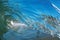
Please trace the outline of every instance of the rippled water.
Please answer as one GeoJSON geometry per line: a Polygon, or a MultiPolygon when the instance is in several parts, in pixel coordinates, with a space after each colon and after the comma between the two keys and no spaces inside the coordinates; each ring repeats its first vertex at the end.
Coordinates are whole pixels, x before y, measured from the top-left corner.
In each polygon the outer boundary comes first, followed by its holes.
{"type": "MultiPolygon", "coordinates": [[[[34,38],[37,37],[38,32],[39,32],[39,35],[41,35],[39,37],[41,38],[41,37],[45,37],[45,35],[49,36],[49,35],[52,35],[53,36],[57,35],[59,37],[59,34],[60,32],[59,29],[60,29],[60,26],[58,25],[58,21],[60,23],[59,21],[60,19],[59,17],[60,17],[60,6],[58,5],[60,3],[60,1],[58,0],[57,1],[56,0],[54,1],[54,0],[15,0],[14,2],[13,0],[9,0],[9,5],[15,9],[19,10],[21,13],[19,15],[21,15],[21,19],[19,19],[19,17],[17,15],[14,14],[12,15],[16,19],[20,21],[20,23],[23,23],[27,25],[25,29],[24,26],[21,26],[21,28],[19,28],[19,29],[21,29],[21,31],[18,31],[18,29],[17,29],[17,31],[15,29],[13,29],[14,31],[11,30],[5,34],[6,37],[5,37],[7,40],[20,40],[20,39],[23,40],[26,38],[27,40],[29,40],[29,38],[32,38],[32,39],[34,38]],[[56,20],[54,18],[56,18],[56,20]],[[57,25],[55,26],[55,24],[57,25]],[[14,32],[15,30],[16,32],[14,32]],[[19,33],[21,33],[20,35],[19,33]],[[49,16],[51,16],[49,17],[49,16]],[[52,25],[52,24],[54,24],[52,25]],[[32,28],[30,29],[30,28],[32,28]],[[37,32],[37,31],[39,31],[37,32]],[[48,35],[48,34],[50,34],[48,35]],[[22,14],[22,15],[21,14],[22,14]],[[53,21],[54,21],[54,22],[53,21]],[[54,26],[53,26],[54,25],[54,26]],[[59,29],[58,28],[59,28],[59,29]],[[26,29],[26,30],[25,30],[26,29]],[[17,31],[18,31],[18,32],[17,31]],[[16,33],[17,32],[17,33],[16,33]],[[22,39],[21,39],[22,38],[22,39]]],[[[18,27],[17,27],[18,28],[18,27]]]]}

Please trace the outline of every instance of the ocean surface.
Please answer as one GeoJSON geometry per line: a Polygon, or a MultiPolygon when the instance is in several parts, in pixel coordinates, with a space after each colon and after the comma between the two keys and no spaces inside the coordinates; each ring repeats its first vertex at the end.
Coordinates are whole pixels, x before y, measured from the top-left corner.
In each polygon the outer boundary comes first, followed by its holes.
{"type": "MultiPolygon", "coordinates": [[[[42,14],[50,15],[59,19],[60,19],[59,16],[60,18],[60,0],[9,0],[9,6],[20,11],[21,12],[20,15],[22,12],[23,16],[24,14],[23,19],[18,19],[20,20],[24,23],[26,22],[23,20],[26,20],[26,18],[30,18],[28,19],[35,21],[33,22],[37,21],[40,22],[42,21],[38,21],[40,20],[35,17],[38,16],[42,14]]],[[[22,33],[18,33],[13,30],[9,29],[9,30],[5,35],[4,33],[4,38],[7,40],[33,40],[38,37],[36,36],[38,35],[40,39],[41,38],[42,38],[50,36],[50,35],[45,33],[41,31],[39,31],[39,34],[37,34],[37,30],[26,30],[26,31],[22,33]]],[[[18,16],[14,15],[13,14],[14,18],[18,18],[16,17],[18,16]]],[[[49,27],[51,27],[50,25],[49,27]]],[[[53,28],[52,30],[54,30],[53,28]]]]}

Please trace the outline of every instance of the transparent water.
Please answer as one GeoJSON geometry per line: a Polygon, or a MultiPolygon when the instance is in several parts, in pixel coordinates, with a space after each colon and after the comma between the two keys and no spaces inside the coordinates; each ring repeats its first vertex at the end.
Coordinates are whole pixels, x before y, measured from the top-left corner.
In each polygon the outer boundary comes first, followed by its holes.
{"type": "MultiPolygon", "coordinates": [[[[16,19],[21,23],[25,24],[26,26],[19,26],[19,27],[16,27],[16,29],[10,29],[4,36],[7,40],[29,40],[31,39],[34,40],[34,38],[36,38],[38,34],[40,38],[47,37],[47,36],[51,36],[52,35],[52,36],[56,36],[57,35],[58,38],[60,34],[60,31],[59,31],[60,30],[60,25],[58,24],[60,19],[59,16],[60,17],[60,6],[59,6],[60,0],[14,0],[14,1],[13,0],[9,0],[9,6],[20,11],[19,12],[22,12],[18,14],[21,15],[21,19],[20,20],[18,16],[14,14],[12,16],[16,19]],[[51,18],[46,17],[46,14],[47,16],[52,16],[52,17],[57,19],[57,22],[55,21],[56,25],[53,26],[51,26],[54,23],[52,22],[53,20],[51,20],[51,18]],[[45,21],[50,20],[49,22],[51,22],[52,24],[51,25],[48,22],[45,21]],[[24,28],[24,27],[26,27],[24,28]],[[46,36],[46,35],[48,35],[46,36]],[[22,15],[21,15],[22,14],[22,15]],[[44,15],[45,15],[45,16],[44,15]],[[20,27],[20,28],[19,27],[20,27]],[[19,29],[18,28],[19,28],[19,29]],[[38,33],[39,32],[39,33],[38,33]]],[[[14,27],[15,28],[15,27],[14,27]]]]}

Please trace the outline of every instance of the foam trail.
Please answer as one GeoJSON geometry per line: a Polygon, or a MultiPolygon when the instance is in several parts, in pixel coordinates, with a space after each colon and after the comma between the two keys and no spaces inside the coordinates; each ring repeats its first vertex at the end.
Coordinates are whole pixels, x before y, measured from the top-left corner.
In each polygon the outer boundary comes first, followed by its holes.
{"type": "Polygon", "coordinates": [[[56,10],[59,14],[60,12],[60,8],[59,8],[55,5],[52,3],[52,5],[56,10]]]}

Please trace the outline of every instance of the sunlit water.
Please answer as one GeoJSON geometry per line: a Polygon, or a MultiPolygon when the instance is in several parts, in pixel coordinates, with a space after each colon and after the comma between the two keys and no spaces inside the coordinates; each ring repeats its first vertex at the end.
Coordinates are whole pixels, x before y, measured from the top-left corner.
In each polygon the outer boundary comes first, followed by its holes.
{"type": "MultiPolygon", "coordinates": [[[[46,20],[48,20],[48,18],[46,18],[44,16],[41,16],[45,14],[45,15],[49,15],[52,16],[58,19],[57,20],[59,19],[60,20],[59,16],[60,17],[60,6],[59,5],[57,5],[58,3],[52,0],[49,1],[48,0],[15,0],[15,1],[13,1],[11,0],[9,1],[9,5],[15,9],[19,10],[21,12],[19,15],[22,14],[21,16],[22,18],[20,20],[18,16],[14,14],[12,15],[15,19],[19,20],[19,24],[17,23],[14,24],[11,22],[11,23],[13,26],[11,26],[11,29],[4,36],[7,40],[29,40],[29,39],[32,39],[32,40],[35,38],[36,38],[38,33],[37,32],[39,30],[39,34],[40,36],[38,37],[43,38],[43,37],[46,37],[46,35],[49,36],[51,35],[53,36],[57,35],[58,38],[60,34],[60,31],[59,30],[60,29],[60,25],[57,25],[57,27],[56,28],[52,26],[47,23],[46,23],[46,20]],[[24,24],[24,25],[19,25],[19,24],[24,24]],[[42,18],[44,18],[44,20],[42,18]],[[19,26],[17,26],[18,24],[19,26]],[[12,6],[12,5],[14,5],[12,6]],[[15,25],[15,24],[17,24],[15,25]],[[43,26],[43,25],[45,25],[43,26]],[[55,2],[55,3],[54,2],[55,2]],[[58,28],[59,28],[59,29],[58,28]],[[58,29],[58,30],[57,30],[58,29]],[[49,35],[48,35],[49,34],[49,35]],[[5,36],[6,36],[6,37],[5,36]]],[[[59,1],[59,0],[58,0],[59,1]]],[[[58,23],[58,22],[57,22],[58,23]]]]}

